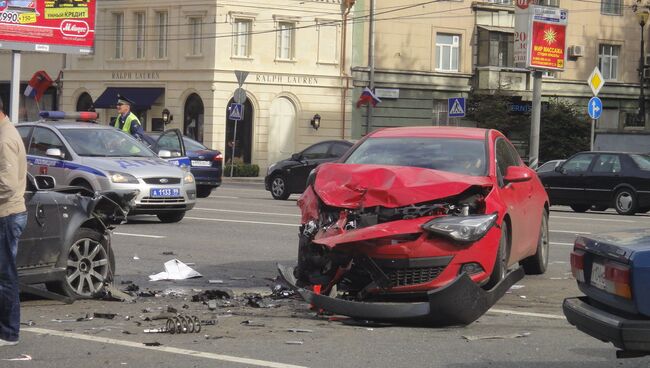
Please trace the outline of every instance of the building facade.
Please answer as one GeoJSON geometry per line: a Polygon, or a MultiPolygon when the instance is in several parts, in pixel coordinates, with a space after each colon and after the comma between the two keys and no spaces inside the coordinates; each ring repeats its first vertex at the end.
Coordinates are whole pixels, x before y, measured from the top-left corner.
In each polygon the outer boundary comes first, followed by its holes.
{"type": "Polygon", "coordinates": [[[135,101],[134,111],[140,116],[146,131],[179,128],[187,135],[212,148],[221,150],[229,161],[234,149],[234,161],[259,164],[260,168],[320,140],[350,138],[351,83],[348,75],[351,32],[347,31],[342,21],[347,9],[346,2],[339,0],[309,0],[298,3],[294,0],[240,2],[195,0],[182,1],[160,0],[153,3],[146,0],[105,0],[98,3],[96,46],[95,55],[68,57],[63,82],[62,104],[65,109],[80,110],[94,109],[100,113],[100,120],[108,123],[115,118],[115,97],[119,93],[135,101]],[[246,93],[241,112],[237,105],[232,112],[234,92],[239,86],[235,71],[247,76],[242,86],[246,93]],[[162,111],[168,109],[174,119],[166,126],[162,120],[162,111]],[[317,130],[310,122],[319,114],[321,123],[317,130]]]}
{"type": "MultiPolygon", "coordinates": [[[[376,0],[375,87],[387,95],[374,111],[372,127],[408,125],[443,125],[472,124],[465,121],[447,118],[447,99],[453,97],[467,97],[470,92],[490,94],[501,93],[513,96],[513,101],[523,101],[523,110],[532,97],[532,77],[529,70],[514,68],[514,5],[512,0],[475,1],[440,1],[423,3],[417,0],[386,1],[376,0]]],[[[606,83],[599,94],[605,109],[595,128],[603,148],[615,149],[632,134],[644,142],[643,134],[650,132],[649,119],[639,119],[639,67],[641,26],[633,10],[634,0],[571,1],[567,0],[539,0],[538,4],[569,9],[566,42],[568,55],[564,70],[545,73],[543,80],[543,100],[559,97],[584,106],[593,95],[587,81],[594,68],[599,66],[606,83]]],[[[355,47],[353,70],[354,98],[369,84],[368,24],[363,29],[359,27],[354,35],[355,47]]],[[[367,130],[366,109],[353,109],[353,137],[362,136],[367,130]]],[[[358,0],[354,17],[368,12],[370,0],[358,0]]]]}

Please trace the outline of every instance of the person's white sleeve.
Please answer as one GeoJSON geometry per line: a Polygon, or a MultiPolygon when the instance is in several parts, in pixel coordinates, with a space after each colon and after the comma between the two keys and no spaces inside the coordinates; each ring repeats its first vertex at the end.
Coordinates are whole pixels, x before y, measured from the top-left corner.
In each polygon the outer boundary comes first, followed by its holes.
{"type": "Polygon", "coordinates": [[[0,204],[7,202],[16,192],[16,188],[13,188],[11,183],[15,183],[16,181],[14,169],[10,163],[16,161],[16,156],[14,152],[8,148],[6,144],[0,144],[0,204]]]}

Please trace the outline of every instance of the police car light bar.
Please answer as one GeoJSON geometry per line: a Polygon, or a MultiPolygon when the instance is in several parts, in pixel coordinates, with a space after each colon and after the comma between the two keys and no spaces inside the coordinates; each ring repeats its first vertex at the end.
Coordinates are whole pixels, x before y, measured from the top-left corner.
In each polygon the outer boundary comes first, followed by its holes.
{"type": "Polygon", "coordinates": [[[98,114],[95,112],[75,112],[69,113],[71,112],[57,111],[41,111],[39,114],[41,118],[51,120],[72,119],[86,121],[92,121],[98,119],[98,114]]]}

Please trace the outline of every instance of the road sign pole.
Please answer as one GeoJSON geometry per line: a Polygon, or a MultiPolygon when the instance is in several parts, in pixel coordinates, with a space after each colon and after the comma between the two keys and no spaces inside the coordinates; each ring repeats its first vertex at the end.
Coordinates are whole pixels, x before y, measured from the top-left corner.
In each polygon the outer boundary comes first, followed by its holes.
{"type": "Polygon", "coordinates": [[[239,120],[234,120],[234,126],[232,151],[231,156],[231,160],[230,164],[231,164],[230,176],[231,178],[233,177],[234,167],[234,160],[235,154],[236,140],[237,128],[237,124],[239,120]]]}
{"type": "Polygon", "coordinates": [[[598,119],[592,119],[591,129],[590,142],[590,151],[594,151],[594,145],[595,127],[598,119]]]}
{"type": "Polygon", "coordinates": [[[12,50],[12,70],[10,100],[11,101],[9,105],[11,110],[10,113],[10,120],[16,125],[19,121],[19,106],[20,98],[19,94],[20,90],[21,59],[21,52],[17,50],[12,50]]]}
{"type": "Polygon", "coordinates": [[[536,169],[538,165],[540,129],[541,111],[542,80],[542,71],[533,71],[533,98],[532,103],[531,126],[529,148],[529,168],[536,169]]]}

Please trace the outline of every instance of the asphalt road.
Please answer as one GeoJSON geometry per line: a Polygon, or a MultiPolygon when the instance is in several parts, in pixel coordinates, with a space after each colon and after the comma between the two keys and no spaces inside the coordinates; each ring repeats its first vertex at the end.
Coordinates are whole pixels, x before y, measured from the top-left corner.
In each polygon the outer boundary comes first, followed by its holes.
{"type": "Polygon", "coordinates": [[[286,201],[276,201],[258,184],[226,184],[201,201],[180,224],[162,225],[153,217],[138,217],[115,229],[114,244],[117,261],[117,285],[129,281],[158,295],[128,303],[89,300],[66,305],[57,302],[27,298],[22,305],[23,329],[19,346],[0,348],[0,367],[139,367],[389,367],[649,367],[650,358],[616,359],[614,347],[584,335],[567,323],[561,311],[562,298],[580,294],[570,273],[569,256],[575,234],[646,227],[650,225],[650,215],[620,216],[613,212],[576,214],[563,207],[552,208],[550,220],[551,242],[550,267],[545,275],[525,278],[485,315],[469,326],[449,328],[382,327],[350,326],[318,316],[299,300],[274,300],[275,308],[255,308],[236,302],[222,303],[212,312],[201,302],[191,302],[191,296],[205,289],[231,288],[239,295],[252,292],[269,293],[277,274],[275,263],[294,263],[297,247],[297,227],[299,216],[295,195],[286,201]],[[160,327],[164,321],[143,321],[169,306],[204,320],[217,319],[217,326],[205,326],[199,334],[144,334],[144,329],[160,327]],[[148,275],[163,271],[163,263],[174,258],[190,264],[204,277],[189,280],[148,282],[148,275]],[[84,318],[100,312],[118,314],[114,319],[84,318]],[[7,361],[22,354],[32,357],[30,361],[7,361]],[[209,284],[208,280],[221,280],[221,284],[209,284]],[[305,329],[309,332],[291,332],[290,329],[305,329]],[[155,341],[161,346],[144,346],[155,341]]]}

